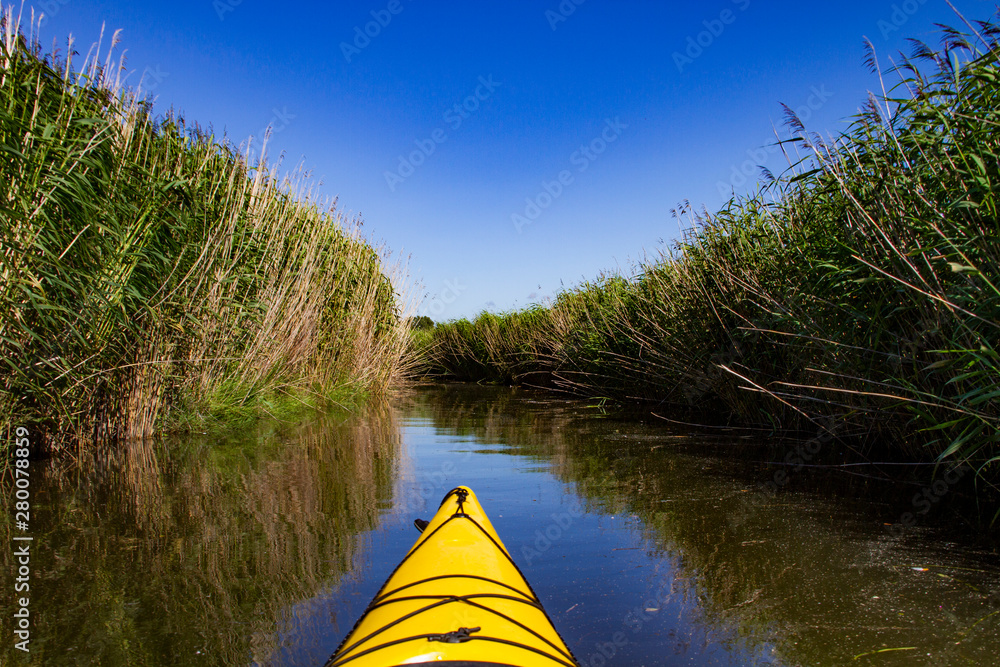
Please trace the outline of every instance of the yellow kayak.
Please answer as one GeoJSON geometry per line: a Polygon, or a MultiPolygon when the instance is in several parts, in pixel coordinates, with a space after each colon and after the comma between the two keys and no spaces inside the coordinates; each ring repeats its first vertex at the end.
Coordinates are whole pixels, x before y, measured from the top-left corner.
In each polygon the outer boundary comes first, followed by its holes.
{"type": "Polygon", "coordinates": [[[429,523],[417,522],[422,534],[374,598],[356,625],[328,662],[326,667],[393,667],[404,665],[523,667],[580,666],[555,629],[534,592],[510,556],[476,498],[468,487],[459,487],[446,494],[435,516],[429,523]]]}

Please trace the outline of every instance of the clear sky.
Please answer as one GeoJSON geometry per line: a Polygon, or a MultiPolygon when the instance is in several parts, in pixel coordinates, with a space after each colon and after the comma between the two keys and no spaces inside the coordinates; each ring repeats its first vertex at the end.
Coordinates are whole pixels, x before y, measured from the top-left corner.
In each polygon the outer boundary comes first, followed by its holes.
{"type": "MultiPolygon", "coordinates": [[[[606,271],[627,271],[634,262],[677,237],[680,228],[669,212],[685,199],[712,210],[758,181],[758,163],[778,174],[786,164],[782,155],[766,148],[783,129],[782,102],[797,110],[811,131],[839,133],[879,81],[863,67],[863,37],[868,36],[884,63],[906,44],[907,37],[939,41],[933,23],[961,24],[944,0],[845,0],[838,2],[723,0],[684,3],[647,0],[568,0],[447,2],[427,0],[375,0],[281,3],[247,0],[136,2],[105,0],[41,0],[25,5],[46,12],[42,43],[73,36],[84,53],[105,22],[109,31],[120,28],[133,81],[144,75],[160,113],[171,107],[239,144],[273,126],[270,154],[284,153],[287,168],[303,160],[326,196],[339,196],[341,207],[363,216],[366,237],[409,259],[411,281],[422,284],[420,312],[440,320],[523,307],[606,271]]],[[[994,1],[952,0],[968,19],[987,19],[997,11],[994,1]]]]}

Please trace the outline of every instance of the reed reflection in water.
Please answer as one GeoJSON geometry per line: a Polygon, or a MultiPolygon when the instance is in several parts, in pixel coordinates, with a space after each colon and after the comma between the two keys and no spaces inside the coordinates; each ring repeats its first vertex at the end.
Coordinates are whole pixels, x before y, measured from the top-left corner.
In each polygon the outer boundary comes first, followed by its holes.
{"type": "MultiPolygon", "coordinates": [[[[296,428],[272,424],[220,440],[205,436],[165,442],[135,441],[113,455],[70,464],[33,463],[32,641],[29,665],[226,665],[269,664],[288,625],[329,624],[330,618],[289,617],[285,610],[297,602],[311,599],[352,569],[365,545],[356,536],[377,526],[380,509],[390,503],[399,442],[397,414],[389,405],[374,405],[354,415],[331,415],[296,428]]],[[[14,571],[9,549],[0,551],[0,567],[6,573],[14,571]]],[[[12,637],[11,619],[5,614],[0,624],[4,636],[12,637]]]]}
{"type": "MultiPolygon", "coordinates": [[[[204,438],[157,444],[134,443],[114,456],[68,466],[33,462],[32,652],[29,665],[316,665],[324,662],[415,539],[413,518],[428,518],[448,487],[470,484],[566,641],[585,665],[995,665],[1000,651],[1000,568],[993,550],[943,534],[947,509],[899,535],[888,528],[906,506],[914,487],[893,490],[880,480],[800,472],[779,494],[761,489],[774,471],[731,453],[748,447],[679,430],[655,419],[606,413],[594,406],[519,389],[439,385],[351,415],[329,416],[308,426],[267,428],[223,441],[204,438]]],[[[11,550],[0,550],[0,568],[12,573],[11,550]]],[[[0,629],[11,637],[11,618],[2,618],[0,629]]]]}
{"type": "MultiPolygon", "coordinates": [[[[710,647],[740,647],[761,664],[788,665],[996,665],[1000,650],[1000,567],[995,548],[947,533],[952,518],[944,508],[901,535],[890,527],[907,508],[920,482],[894,484],[868,477],[804,470],[779,494],[762,489],[775,472],[746,458],[746,444],[675,429],[655,418],[607,414],[580,401],[559,400],[529,391],[457,386],[434,388],[418,399],[420,413],[432,421],[441,437],[459,435],[484,443],[478,454],[519,457],[522,470],[545,471],[563,483],[562,509],[578,504],[605,519],[597,533],[589,533],[582,518],[564,529],[543,510],[520,516],[517,523],[495,522],[531,581],[554,600],[552,613],[569,645],[584,659],[620,630],[629,641],[608,664],[731,664],[710,647]],[[602,559],[617,562],[615,579],[601,578],[593,562],[602,559]],[[615,536],[634,532],[637,552],[612,543],[615,536]],[[556,540],[539,540],[548,531],[556,540]]],[[[518,516],[516,508],[508,507],[504,516],[518,516]]]]}

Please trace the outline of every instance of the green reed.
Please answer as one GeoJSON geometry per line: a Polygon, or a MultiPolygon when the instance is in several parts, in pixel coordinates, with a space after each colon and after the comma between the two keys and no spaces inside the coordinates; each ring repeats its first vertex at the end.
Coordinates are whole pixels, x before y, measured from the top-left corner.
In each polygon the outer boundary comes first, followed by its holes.
{"type": "Polygon", "coordinates": [[[996,202],[1000,184],[1000,23],[978,22],[961,31],[944,27],[938,50],[920,42],[892,68],[880,68],[872,50],[867,62],[887,82],[843,135],[829,141],[810,133],[791,112],[787,122],[794,136],[783,145],[807,156],[756,194],[734,199],[715,214],[693,215],[688,205],[674,212],[689,224],[685,237],[628,277],[606,276],[560,294],[547,308],[438,325],[425,355],[425,372],[475,379],[546,384],[577,393],[653,403],[776,430],[835,428],[839,435],[861,435],[904,458],[968,460],[982,473],[981,481],[995,480],[1000,446],[1000,232],[996,202]]]}
{"type": "Polygon", "coordinates": [[[33,35],[26,35],[13,8],[3,12],[0,60],[0,336],[0,430],[27,424],[53,447],[145,436],[159,428],[255,414],[266,402],[319,403],[348,384],[356,391],[381,391],[401,373],[406,341],[396,292],[379,253],[356,235],[357,222],[312,197],[303,174],[281,178],[276,165],[238,149],[174,113],[157,119],[140,91],[121,85],[121,62],[98,60],[99,45],[79,65],[70,57],[43,53],[33,35]]]}

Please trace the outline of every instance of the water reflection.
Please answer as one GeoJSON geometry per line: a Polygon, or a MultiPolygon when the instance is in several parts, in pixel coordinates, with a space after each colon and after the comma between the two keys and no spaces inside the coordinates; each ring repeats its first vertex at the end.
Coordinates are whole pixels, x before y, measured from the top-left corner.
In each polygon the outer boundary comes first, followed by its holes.
{"type": "MultiPolygon", "coordinates": [[[[277,636],[294,620],[283,613],[290,604],[312,597],[355,567],[356,534],[376,527],[380,508],[389,503],[399,434],[395,411],[378,405],[354,416],[331,416],[297,428],[271,427],[220,441],[206,437],[166,443],[132,443],[113,456],[58,467],[35,463],[33,530],[35,541],[31,587],[33,620],[30,664],[73,665],[234,665],[271,662],[277,636]]],[[[12,572],[9,549],[0,558],[4,572],[12,572]]],[[[4,614],[4,637],[13,636],[9,618],[4,614]]]]}
{"type": "MultiPolygon", "coordinates": [[[[942,539],[930,520],[899,535],[887,530],[900,508],[874,498],[864,479],[838,488],[804,471],[791,491],[772,495],[759,486],[773,474],[724,453],[732,444],[718,438],[706,454],[706,441],[658,422],[615,418],[582,403],[500,388],[449,386],[419,390],[395,402],[297,427],[274,427],[221,441],[206,438],[154,444],[134,443],[113,456],[57,466],[33,463],[32,665],[315,665],[323,662],[415,538],[411,520],[431,513],[444,491],[458,483],[471,484],[566,640],[584,665],[995,665],[1000,649],[1000,572],[994,552],[942,539]]],[[[0,550],[3,577],[13,571],[10,549],[0,550]]],[[[11,638],[11,617],[3,615],[0,630],[11,638]]]]}
{"type": "MultiPolygon", "coordinates": [[[[769,648],[765,663],[796,665],[864,664],[995,665],[1000,654],[1000,571],[994,551],[944,541],[931,524],[896,536],[884,526],[899,516],[897,507],[849,497],[869,482],[847,480],[839,490],[806,490],[837,481],[803,474],[796,491],[774,494],[760,488],[772,473],[748,471],[745,462],[693,453],[688,434],[673,432],[661,423],[602,419],[600,412],[575,402],[545,400],[529,393],[502,391],[487,400],[490,389],[442,388],[419,400],[440,431],[471,435],[483,442],[497,443],[502,451],[542,462],[590,507],[607,515],[632,517],[647,540],[646,548],[666,565],[624,614],[606,614],[601,625],[622,629],[633,642],[640,640],[656,608],[681,600],[699,608],[699,621],[709,629],[704,637],[661,637],[663,661],[645,664],[669,664],[664,654],[682,653],[699,641],[734,642],[769,648]]],[[[571,527],[562,541],[574,541],[571,527]]]]}

